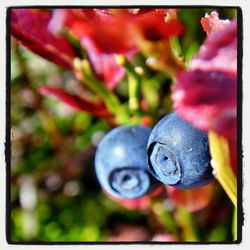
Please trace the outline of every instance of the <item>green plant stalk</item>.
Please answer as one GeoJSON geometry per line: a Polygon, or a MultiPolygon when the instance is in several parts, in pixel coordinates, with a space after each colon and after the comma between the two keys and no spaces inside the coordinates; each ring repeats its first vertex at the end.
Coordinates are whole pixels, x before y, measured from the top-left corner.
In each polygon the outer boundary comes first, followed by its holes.
{"type": "Polygon", "coordinates": [[[212,158],[211,164],[214,170],[214,174],[216,178],[219,182],[231,200],[237,210],[237,182],[236,177],[233,172],[230,161],[230,155],[229,146],[227,140],[223,137],[219,135],[212,131],[209,131],[208,135],[209,141],[210,151],[212,158]]]}
{"type": "Polygon", "coordinates": [[[108,110],[113,114],[115,115],[117,123],[120,124],[125,124],[129,123],[130,119],[129,115],[124,106],[122,106],[119,100],[115,94],[114,94],[109,90],[105,87],[104,83],[103,83],[95,77],[92,71],[90,64],[88,60],[84,59],[81,64],[82,65],[82,69],[84,76],[85,83],[90,89],[101,97],[108,110]]]}
{"type": "Polygon", "coordinates": [[[233,240],[236,241],[237,239],[237,208],[234,209],[233,219],[232,228],[233,240]]]}
{"type": "Polygon", "coordinates": [[[129,107],[131,111],[132,112],[136,112],[140,110],[140,98],[141,80],[139,78],[135,78],[131,76],[128,76],[128,80],[129,94],[129,107]]]}
{"type": "Polygon", "coordinates": [[[141,77],[136,71],[134,67],[128,60],[125,56],[120,55],[115,57],[118,64],[122,65],[126,71],[128,75],[128,79],[129,99],[129,108],[132,113],[140,113],[140,104],[141,84],[141,77]]]}
{"type": "Polygon", "coordinates": [[[123,66],[127,73],[135,78],[139,77],[138,73],[136,72],[134,67],[128,60],[125,56],[121,55],[117,55],[116,57],[116,61],[119,65],[123,66]]]}
{"type": "Polygon", "coordinates": [[[169,40],[169,45],[168,43],[167,48],[169,55],[168,63],[169,73],[172,78],[175,79],[178,74],[182,71],[187,70],[187,65],[184,57],[182,51],[179,41],[178,37],[173,37],[169,40]]]}
{"type": "Polygon", "coordinates": [[[172,50],[173,52],[174,50],[174,53],[178,56],[182,55],[182,52],[178,37],[172,37],[170,40],[170,46],[172,50]]]}
{"type": "Polygon", "coordinates": [[[158,202],[153,202],[151,206],[152,212],[156,215],[158,219],[162,224],[165,228],[167,232],[174,233],[177,238],[179,238],[179,235],[178,228],[171,212],[167,210],[162,201],[160,202],[156,201],[158,202]]]}
{"type": "Polygon", "coordinates": [[[182,228],[183,232],[184,241],[190,241],[195,242],[199,241],[195,224],[193,218],[192,214],[185,208],[183,207],[177,207],[176,215],[178,219],[178,225],[182,228]]]}

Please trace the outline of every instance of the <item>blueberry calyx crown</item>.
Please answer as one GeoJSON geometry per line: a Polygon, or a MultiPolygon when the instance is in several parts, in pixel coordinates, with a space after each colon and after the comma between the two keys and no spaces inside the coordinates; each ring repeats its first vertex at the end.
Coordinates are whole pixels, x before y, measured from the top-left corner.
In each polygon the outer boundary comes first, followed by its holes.
{"type": "Polygon", "coordinates": [[[121,167],[123,168],[118,168],[113,171],[110,175],[110,179],[111,187],[116,193],[124,197],[129,198],[133,198],[141,196],[147,192],[150,186],[150,179],[148,173],[138,168],[130,167],[121,167]]]}
{"type": "Polygon", "coordinates": [[[178,160],[177,160],[175,155],[167,148],[167,146],[159,142],[154,142],[149,146],[148,155],[148,162],[151,172],[154,176],[156,178],[161,181],[165,184],[173,185],[179,182],[181,175],[181,169],[178,160]],[[152,163],[152,162],[158,166],[158,168],[153,168],[152,163]]]}

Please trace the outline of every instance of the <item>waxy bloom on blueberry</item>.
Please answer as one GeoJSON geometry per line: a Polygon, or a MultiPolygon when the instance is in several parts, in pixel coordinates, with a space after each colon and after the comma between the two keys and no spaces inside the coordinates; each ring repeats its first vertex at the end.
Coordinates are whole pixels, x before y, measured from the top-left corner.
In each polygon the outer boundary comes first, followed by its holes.
{"type": "Polygon", "coordinates": [[[182,189],[187,189],[196,188],[208,184],[213,179],[212,170],[210,163],[210,159],[207,134],[193,127],[187,122],[179,118],[176,113],[171,113],[163,118],[156,124],[151,133],[148,142],[148,163],[151,173],[160,181],[165,184],[174,186],[174,187],[182,189]]]}
{"type": "Polygon", "coordinates": [[[117,127],[110,131],[102,140],[98,146],[95,157],[95,168],[97,177],[103,189],[112,196],[120,198],[137,198],[145,195],[155,189],[159,184],[151,175],[147,167],[147,159],[146,155],[147,149],[147,141],[151,130],[145,127],[136,125],[124,126],[117,127]]]}

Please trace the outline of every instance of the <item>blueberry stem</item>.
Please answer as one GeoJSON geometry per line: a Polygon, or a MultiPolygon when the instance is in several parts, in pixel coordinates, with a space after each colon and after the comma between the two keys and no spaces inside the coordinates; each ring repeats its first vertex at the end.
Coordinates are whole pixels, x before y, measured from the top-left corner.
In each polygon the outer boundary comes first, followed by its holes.
{"type": "Polygon", "coordinates": [[[208,134],[210,150],[212,158],[211,164],[214,170],[214,174],[216,178],[219,182],[236,208],[237,208],[237,183],[236,176],[234,175],[230,161],[230,155],[229,146],[227,140],[223,137],[219,135],[214,132],[210,131],[208,134]]]}

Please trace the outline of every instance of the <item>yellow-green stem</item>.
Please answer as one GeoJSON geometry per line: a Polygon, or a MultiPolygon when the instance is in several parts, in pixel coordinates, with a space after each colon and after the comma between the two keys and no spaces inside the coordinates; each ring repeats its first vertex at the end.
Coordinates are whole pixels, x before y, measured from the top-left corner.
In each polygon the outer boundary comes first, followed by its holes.
{"type": "MultiPolygon", "coordinates": [[[[134,113],[138,113],[140,110],[140,105],[141,81],[141,77],[137,72],[135,68],[128,60],[125,56],[121,55],[117,55],[116,58],[117,63],[123,66],[126,71],[128,75],[128,79],[129,99],[129,107],[131,112],[134,113]]],[[[141,72],[143,75],[143,70],[141,72]]]]}
{"type": "Polygon", "coordinates": [[[135,78],[131,76],[130,75],[128,80],[129,92],[129,107],[132,112],[135,111],[139,111],[140,107],[140,89],[141,83],[140,85],[140,80],[139,78],[135,78]]]}
{"type": "Polygon", "coordinates": [[[237,239],[237,208],[235,208],[234,211],[233,219],[232,228],[233,240],[236,241],[237,239]]]}
{"type": "Polygon", "coordinates": [[[115,115],[116,120],[117,124],[125,124],[129,123],[130,119],[129,115],[124,106],[122,106],[119,100],[116,95],[112,93],[109,89],[106,88],[105,84],[96,78],[92,71],[89,61],[87,59],[83,59],[81,63],[84,76],[85,83],[90,89],[101,97],[108,110],[113,114],[115,115]]]}
{"type": "Polygon", "coordinates": [[[153,202],[151,208],[154,213],[157,217],[158,219],[166,229],[166,233],[167,232],[175,234],[176,237],[179,238],[178,228],[177,227],[176,222],[173,217],[173,216],[170,211],[167,210],[162,201],[160,202],[158,201],[156,202],[157,201],[153,202]]]}
{"type": "Polygon", "coordinates": [[[195,224],[193,218],[192,214],[185,208],[183,207],[177,207],[176,216],[177,222],[178,220],[178,225],[182,228],[183,232],[183,240],[186,241],[196,242],[200,240],[199,239],[197,233],[195,224]]]}

